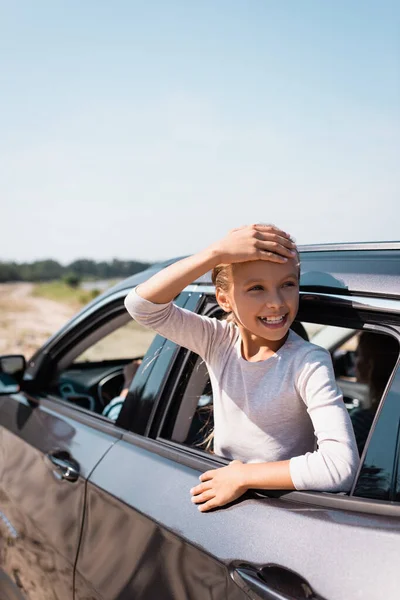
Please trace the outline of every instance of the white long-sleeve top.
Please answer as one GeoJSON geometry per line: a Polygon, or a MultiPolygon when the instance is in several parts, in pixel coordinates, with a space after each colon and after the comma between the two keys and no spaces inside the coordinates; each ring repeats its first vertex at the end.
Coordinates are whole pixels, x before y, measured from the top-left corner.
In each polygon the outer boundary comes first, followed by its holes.
{"type": "Polygon", "coordinates": [[[356,442],[351,422],[340,391],[336,383],[330,355],[326,350],[304,340],[291,330],[285,344],[271,357],[261,362],[249,362],[242,357],[240,333],[235,324],[197,314],[178,307],[174,303],[155,304],[140,297],[134,288],[125,299],[126,309],[136,321],[200,355],[207,364],[213,391],[214,427],[214,453],[230,459],[238,459],[246,463],[290,460],[290,474],[296,490],[349,491],[354,478],[359,460],[356,442]]]}

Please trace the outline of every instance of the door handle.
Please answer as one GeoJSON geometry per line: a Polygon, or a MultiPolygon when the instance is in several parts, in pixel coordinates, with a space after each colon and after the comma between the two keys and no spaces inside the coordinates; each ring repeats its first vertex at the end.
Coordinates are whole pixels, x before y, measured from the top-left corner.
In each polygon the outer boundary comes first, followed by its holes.
{"type": "Polygon", "coordinates": [[[321,596],[317,595],[306,581],[296,573],[288,569],[275,565],[268,565],[260,569],[256,569],[250,565],[239,565],[232,573],[232,577],[236,584],[248,594],[252,600],[324,600],[321,596]]]}
{"type": "Polygon", "coordinates": [[[78,462],[73,459],[67,451],[61,450],[54,450],[46,454],[45,457],[51,468],[55,477],[60,480],[64,479],[71,482],[77,481],[80,473],[80,467],[78,462]]]}

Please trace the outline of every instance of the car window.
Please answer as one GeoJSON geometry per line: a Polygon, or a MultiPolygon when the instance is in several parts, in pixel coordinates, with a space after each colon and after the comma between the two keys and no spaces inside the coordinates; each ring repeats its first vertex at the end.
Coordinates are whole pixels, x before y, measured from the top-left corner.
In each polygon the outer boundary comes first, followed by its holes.
{"type": "Polygon", "coordinates": [[[385,389],[392,374],[399,355],[399,346],[397,340],[391,336],[373,331],[360,331],[346,339],[345,343],[334,350],[332,354],[336,378],[342,391],[344,400],[349,412],[355,434],[360,457],[363,453],[365,445],[379,406],[384,395],[385,389]]]}
{"type": "Polygon", "coordinates": [[[326,349],[333,353],[336,349],[341,348],[345,351],[349,349],[354,350],[357,344],[354,337],[357,332],[356,329],[347,328],[336,326],[303,322],[303,326],[307,333],[309,341],[326,349]]]}
{"type": "Polygon", "coordinates": [[[126,311],[122,311],[119,315],[103,322],[99,327],[78,341],[60,360],[56,374],[51,383],[50,390],[53,394],[67,401],[101,415],[115,422],[118,417],[129,389],[156,334],[133,321],[126,311]]]}
{"type": "MultiPolygon", "coordinates": [[[[331,353],[337,383],[341,391],[352,422],[359,452],[362,455],[374,418],[399,354],[398,343],[393,337],[374,332],[366,332],[355,329],[295,322],[293,326],[294,331],[306,339],[310,337],[312,342],[320,341],[320,345],[331,353]]],[[[182,376],[184,383],[176,393],[175,401],[180,405],[175,410],[176,417],[173,424],[167,420],[161,436],[179,443],[213,453],[213,399],[210,380],[205,363],[200,357],[193,355],[182,376]]]]}
{"type": "Polygon", "coordinates": [[[122,359],[132,357],[143,357],[155,336],[154,332],[146,328],[131,319],[128,322],[105,336],[93,344],[78,356],[74,361],[75,363],[84,362],[89,362],[122,359]]]}
{"type": "MultiPolygon", "coordinates": [[[[182,376],[182,383],[176,391],[173,403],[175,407],[176,417],[173,423],[168,418],[162,432],[162,437],[170,439],[175,442],[213,453],[213,397],[210,379],[205,362],[192,352],[182,376]]],[[[297,334],[307,340],[308,335],[302,323],[297,322],[291,327],[297,334]]],[[[219,318],[224,318],[222,311],[214,314],[219,318]]]]}
{"type": "Polygon", "coordinates": [[[400,502],[399,458],[400,440],[400,370],[398,369],[387,392],[385,400],[377,416],[376,423],[372,431],[357,483],[354,492],[354,496],[400,502]]]}

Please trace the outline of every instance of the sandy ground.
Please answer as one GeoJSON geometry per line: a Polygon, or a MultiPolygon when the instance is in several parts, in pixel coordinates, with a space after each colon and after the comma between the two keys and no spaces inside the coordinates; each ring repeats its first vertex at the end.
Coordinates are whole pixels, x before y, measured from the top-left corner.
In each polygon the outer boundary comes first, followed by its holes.
{"type": "MultiPolygon", "coordinates": [[[[59,329],[76,313],[77,309],[65,303],[55,301],[44,298],[32,296],[33,284],[29,283],[20,283],[16,284],[0,284],[0,355],[11,354],[23,354],[27,360],[54,333],[59,329]]],[[[136,323],[126,314],[127,322],[116,330],[86,350],[77,360],[100,360],[141,357],[145,354],[155,334],[136,323]]]]}
{"type": "Polygon", "coordinates": [[[36,349],[40,347],[47,338],[61,327],[77,311],[73,307],[47,299],[32,296],[33,284],[29,283],[20,283],[16,284],[0,284],[0,355],[9,354],[23,354],[28,359],[36,349]]]}

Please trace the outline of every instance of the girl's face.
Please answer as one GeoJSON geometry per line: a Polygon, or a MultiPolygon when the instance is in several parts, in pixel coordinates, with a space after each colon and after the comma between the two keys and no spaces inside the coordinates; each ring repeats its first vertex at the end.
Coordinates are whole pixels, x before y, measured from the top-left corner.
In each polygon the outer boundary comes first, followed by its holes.
{"type": "Polygon", "coordinates": [[[299,279],[298,266],[295,260],[291,259],[284,263],[274,263],[262,260],[233,264],[231,268],[231,284],[228,292],[216,289],[217,299],[221,307],[228,312],[233,311],[235,319],[243,334],[248,333],[259,338],[273,342],[283,341],[298,311],[299,293],[299,279]]]}

